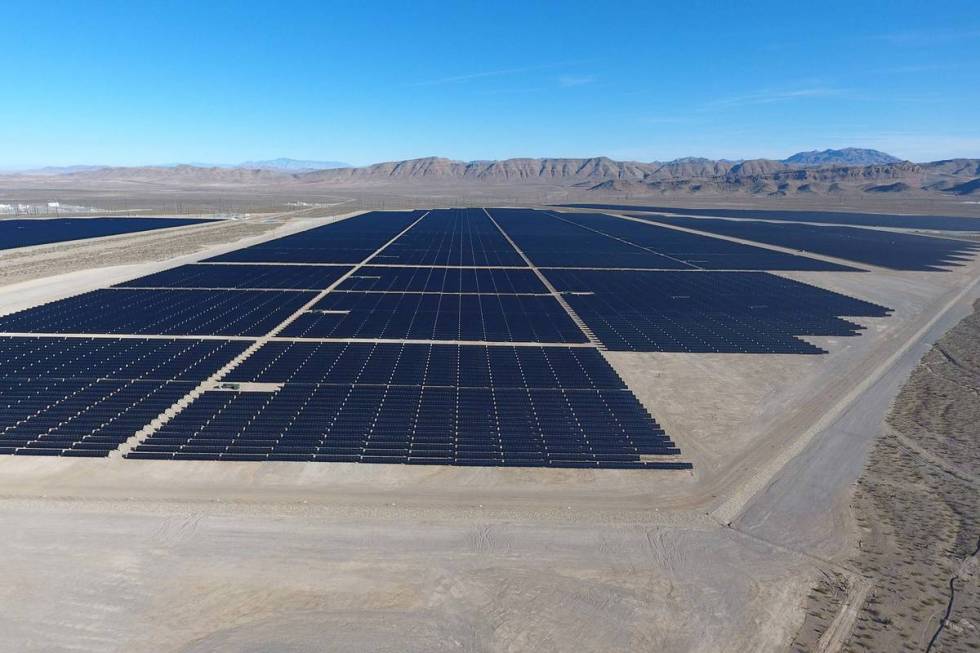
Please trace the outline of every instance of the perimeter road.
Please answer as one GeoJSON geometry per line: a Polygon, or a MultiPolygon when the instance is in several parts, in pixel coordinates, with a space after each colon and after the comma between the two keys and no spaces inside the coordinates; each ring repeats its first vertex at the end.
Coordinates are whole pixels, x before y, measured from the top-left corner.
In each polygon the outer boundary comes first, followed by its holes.
{"type": "MultiPolygon", "coordinates": [[[[723,524],[729,525],[742,516],[761,492],[772,484],[783,472],[787,465],[803,452],[817,435],[830,429],[856,405],[866,392],[873,388],[915,347],[921,347],[929,341],[931,336],[942,336],[929,333],[941,321],[948,321],[950,311],[976,290],[980,282],[980,278],[976,278],[964,287],[910,338],[875,369],[868,372],[861,382],[826,411],[818,421],[813,424],[780,453],[771,459],[754,475],[750,478],[730,497],[710,514],[715,519],[723,524]]],[[[910,366],[914,365],[915,360],[904,361],[910,366]]]]}

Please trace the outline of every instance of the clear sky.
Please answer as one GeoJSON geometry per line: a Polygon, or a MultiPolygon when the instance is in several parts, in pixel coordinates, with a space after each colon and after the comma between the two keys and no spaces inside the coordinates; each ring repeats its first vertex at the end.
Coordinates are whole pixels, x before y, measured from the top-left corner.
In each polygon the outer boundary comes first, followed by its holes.
{"type": "Polygon", "coordinates": [[[432,155],[468,160],[529,156],[604,156],[647,161],[690,155],[734,158],[783,157],[798,150],[845,146],[872,147],[915,160],[980,155],[980,12],[976,0],[858,2],[577,2],[465,2],[324,2],[162,2],[73,2],[0,0],[0,167],[88,163],[130,165],[188,162],[230,163],[283,156],[360,164],[432,155]]]}

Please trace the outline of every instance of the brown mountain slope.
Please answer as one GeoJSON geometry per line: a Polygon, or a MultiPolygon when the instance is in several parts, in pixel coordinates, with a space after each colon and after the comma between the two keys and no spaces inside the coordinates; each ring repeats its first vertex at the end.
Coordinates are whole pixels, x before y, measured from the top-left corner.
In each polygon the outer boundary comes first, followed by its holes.
{"type": "Polygon", "coordinates": [[[764,158],[737,162],[688,157],[664,163],[617,161],[604,157],[580,158],[519,158],[496,161],[456,161],[444,158],[430,157],[403,161],[386,162],[363,167],[341,168],[303,172],[191,166],[81,169],[57,177],[68,183],[143,183],[163,186],[220,185],[245,185],[308,188],[405,186],[502,185],[541,185],[581,189],[597,193],[649,195],[664,194],[745,193],[755,195],[809,193],[860,193],[875,187],[887,187],[911,194],[974,193],[976,186],[969,184],[980,175],[980,159],[957,159],[918,164],[907,161],[869,165],[796,166],[764,158]]]}

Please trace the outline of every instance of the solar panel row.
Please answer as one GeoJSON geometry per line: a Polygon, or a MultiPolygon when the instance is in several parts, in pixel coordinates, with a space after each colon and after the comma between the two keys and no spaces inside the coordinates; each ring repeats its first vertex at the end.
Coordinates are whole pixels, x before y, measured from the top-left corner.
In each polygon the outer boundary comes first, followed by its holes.
{"type": "Polygon", "coordinates": [[[803,335],[855,336],[862,327],[840,319],[840,315],[882,317],[889,313],[887,308],[763,272],[663,272],[584,270],[548,270],[544,273],[607,349],[625,351],[718,352],[731,353],[825,353],[819,348],[796,337],[803,335]]]}
{"type": "Polygon", "coordinates": [[[695,269],[688,264],[603,235],[559,219],[544,212],[521,209],[488,209],[493,218],[535,265],[542,267],[631,268],[662,269],[695,269]]]}
{"type": "Polygon", "coordinates": [[[154,340],[94,338],[0,337],[0,454],[99,457],[106,456],[183,396],[245,349],[246,343],[232,341],[154,340]]]}
{"type": "Polygon", "coordinates": [[[423,212],[375,211],[291,235],[265,242],[208,259],[207,262],[276,262],[299,263],[359,263],[368,257],[421,216],[423,212]]]}
{"type": "Polygon", "coordinates": [[[625,389],[623,382],[598,351],[591,348],[465,345],[283,342],[276,341],[265,344],[224,378],[230,382],[403,385],[473,387],[515,387],[583,389],[625,389]]]}
{"type": "Polygon", "coordinates": [[[315,296],[313,292],[237,290],[178,290],[104,289],[90,292],[0,317],[0,332],[15,333],[86,333],[111,334],[260,336],[269,332],[315,296]]]}
{"type": "Polygon", "coordinates": [[[13,379],[36,379],[40,378],[79,379],[180,380],[204,380],[246,349],[249,343],[241,341],[166,339],[31,337],[0,337],[0,378],[13,379]]]}
{"type": "Polygon", "coordinates": [[[607,235],[625,240],[704,269],[755,270],[857,271],[853,268],[834,263],[751,246],[730,241],[680,231],[647,223],[632,221],[602,214],[566,213],[559,216],[563,219],[579,225],[598,230],[607,235]]]}
{"type": "Polygon", "coordinates": [[[823,226],[799,223],[777,223],[754,221],[680,217],[676,216],[638,216],[647,220],[804,251],[900,270],[938,271],[946,267],[958,264],[980,251],[980,244],[962,241],[896,232],[841,226],[823,226]]]}
{"type": "Polygon", "coordinates": [[[281,336],[302,338],[348,338],[517,342],[571,343],[588,342],[586,337],[554,297],[539,295],[472,295],[446,294],[335,292],[329,294],[284,329],[281,336]]]}
{"type": "Polygon", "coordinates": [[[957,231],[980,231],[980,218],[947,216],[879,214],[813,211],[787,211],[755,209],[699,208],[688,208],[610,204],[569,204],[568,207],[619,211],[641,211],[709,217],[725,217],[792,222],[803,222],[861,226],[874,226],[896,228],[957,231]]]}
{"type": "Polygon", "coordinates": [[[533,271],[526,269],[491,268],[487,269],[455,268],[393,267],[364,266],[337,286],[337,290],[460,293],[511,294],[543,294],[548,292],[533,271]]]}
{"type": "Polygon", "coordinates": [[[380,252],[375,261],[381,263],[420,265],[480,266],[526,266],[525,262],[507,241],[482,209],[442,209],[431,211],[405,234],[380,252]]]}
{"type": "Polygon", "coordinates": [[[350,266],[323,266],[224,264],[188,264],[118,284],[114,287],[143,288],[197,288],[220,289],[299,289],[320,290],[325,289],[350,270],[350,266]]]}
{"type": "Polygon", "coordinates": [[[100,457],[106,456],[193,388],[194,383],[158,381],[51,379],[0,379],[0,454],[100,457]]]}
{"type": "Polygon", "coordinates": [[[124,234],[135,233],[167,228],[217,222],[213,220],[182,218],[101,217],[97,218],[18,219],[8,220],[0,220],[0,250],[124,234]]]}
{"type": "Polygon", "coordinates": [[[396,386],[288,384],[274,393],[209,391],[127,455],[132,458],[211,460],[283,460],[496,466],[611,467],[634,468],[652,467],[689,468],[689,464],[677,462],[645,462],[640,455],[674,455],[679,451],[629,391],[561,390],[396,386]]]}

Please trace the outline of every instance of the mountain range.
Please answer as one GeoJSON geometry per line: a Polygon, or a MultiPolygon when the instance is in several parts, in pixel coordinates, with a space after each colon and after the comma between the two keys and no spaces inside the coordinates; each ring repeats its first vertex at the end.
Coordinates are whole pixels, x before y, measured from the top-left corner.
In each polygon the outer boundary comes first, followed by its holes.
{"type": "Polygon", "coordinates": [[[755,195],[867,193],[980,195],[980,159],[955,159],[921,163],[905,161],[876,150],[848,148],[797,153],[783,160],[757,159],[735,161],[688,157],[665,162],[618,161],[605,157],[575,158],[518,158],[496,161],[461,161],[432,157],[380,163],[361,167],[341,166],[337,163],[280,159],[227,166],[182,165],[138,167],[77,167],[58,173],[46,168],[44,175],[58,174],[63,181],[146,182],[161,184],[240,184],[313,187],[451,186],[475,184],[558,186],[596,194],[656,195],[745,193],[755,195]]]}

